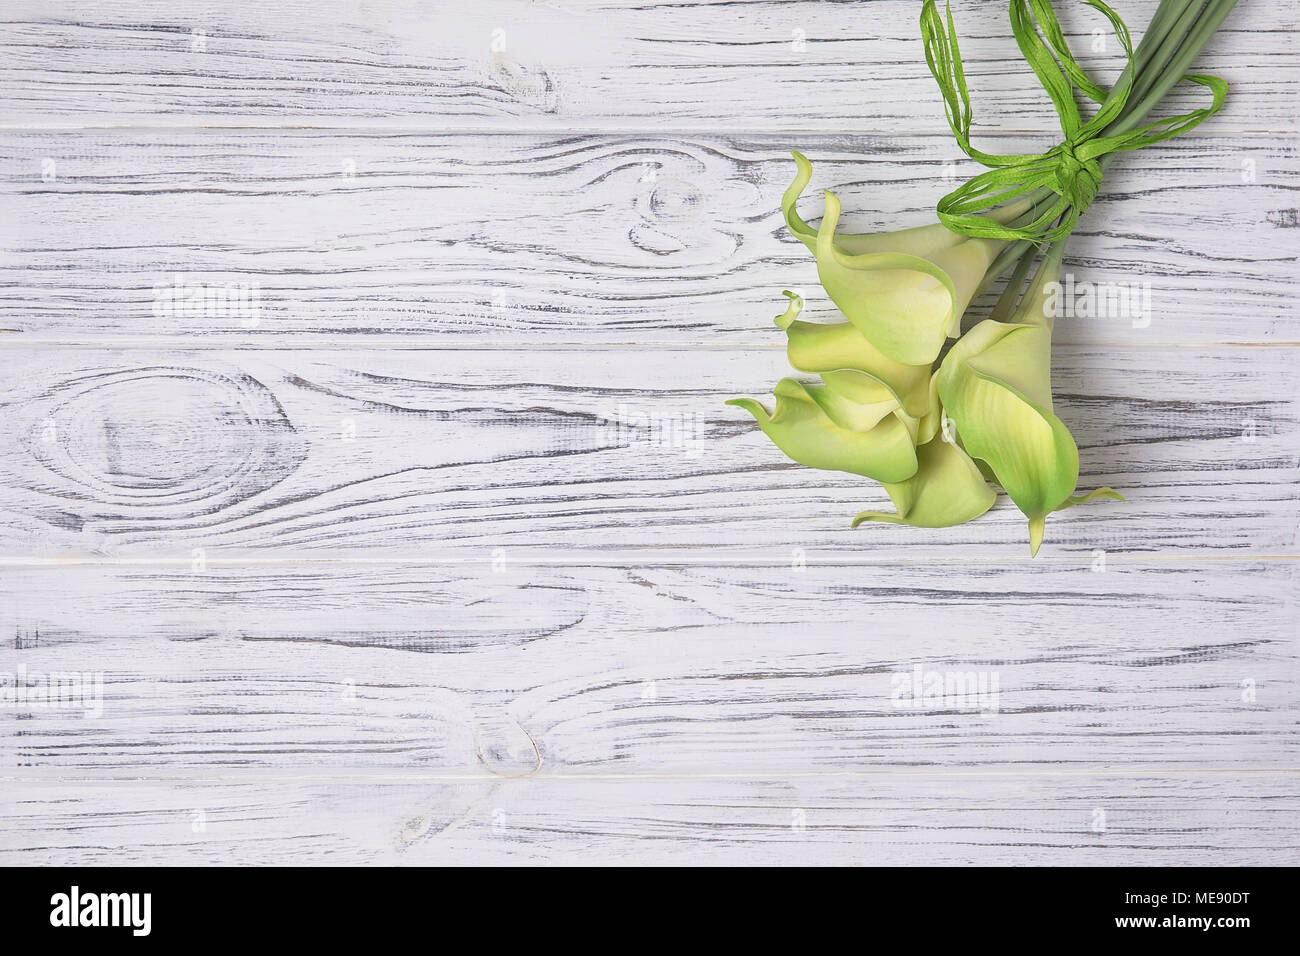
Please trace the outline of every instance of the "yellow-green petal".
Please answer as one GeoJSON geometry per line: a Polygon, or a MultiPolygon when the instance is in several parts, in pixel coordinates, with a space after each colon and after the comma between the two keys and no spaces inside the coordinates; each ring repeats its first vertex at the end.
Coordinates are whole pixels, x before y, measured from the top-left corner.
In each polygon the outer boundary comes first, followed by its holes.
{"type": "Polygon", "coordinates": [[[850,255],[835,246],[834,233],[841,209],[838,197],[827,191],[826,210],[817,233],[816,255],[820,281],[830,298],[873,346],[892,360],[909,365],[927,365],[935,359],[947,338],[958,333],[961,317],[1003,243],[995,240],[968,239],[924,257],[893,252],[850,255]]]}
{"type": "Polygon", "coordinates": [[[794,293],[785,290],[784,295],[790,298],[790,305],[786,312],[776,317],[775,323],[787,333],[787,353],[791,365],[798,370],[811,373],[821,373],[842,369],[855,369],[863,371],[888,384],[900,397],[909,414],[920,419],[929,409],[929,382],[931,374],[929,365],[907,365],[890,359],[873,346],[850,322],[816,323],[798,320],[803,300],[794,293]]]}
{"type": "MultiPolygon", "coordinates": [[[[1086,503],[1102,498],[1117,500],[1122,502],[1126,500],[1120,493],[1109,487],[1101,487],[1082,495],[1070,495],[1053,511],[1060,511],[1077,505],[1086,503]]],[[[1029,528],[1031,556],[1036,556],[1042,543],[1045,527],[1045,516],[1029,518],[1029,528]]]]}
{"type": "Polygon", "coordinates": [[[819,405],[833,423],[844,429],[857,432],[869,432],[886,416],[901,408],[901,403],[891,389],[872,377],[856,370],[843,370],[823,375],[824,386],[803,386],[809,397],[819,405]]]}
{"type": "Polygon", "coordinates": [[[996,500],[996,493],[985,481],[976,465],[960,447],[946,440],[940,435],[917,448],[918,467],[914,476],[902,482],[883,484],[897,508],[898,514],[869,511],[862,512],[853,521],[854,528],[865,521],[885,522],[931,528],[947,527],[964,523],[986,513],[996,500]]]}
{"type": "Polygon", "coordinates": [[[1078,481],[1078,449],[1066,426],[1051,410],[1049,370],[1045,350],[1051,333],[1041,327],[984,322],[965,335],[944,359],[938,378],[940,401],[954,422],[967,453],[986,462],[1017,506],[1030,520],[1031,539],[1041,540],[1042,521],[1071,495],[1078,481]]]}
{"type": "Polygon", "coordinates": [[[852,403],[842,392],[785,378],[775,387],[776,409],[771,415],[758,401],[746,398],[731,399],[726,403],[749,410],[767,436],[791,459],[811,467],[848,472],[883,481],[903,481],[916,472],[915,425],[900,409],[885,414],[865,431],[843,426],[870,420],[871,409],[852,410],[852,403]]]}
{"type": "Polygon", "coordinates": [[[926,410],[924,415],[919,419],[917,441],[918,445],[926,444],[941,432],[944,417],[945,417],[938,394],[937,372],[929,377],[927,391],[926,410]]]}
{"type": "MultiPolygon", "coordinates": [[[[963,241],[966,237],[937,222],[926,226],[878,234],[838,234],[834,239],[836,245],[848,255],[894,252],[922,256],[953,246],[963,241]]],[[[789,230],[806,245],[811,252],[816,252],[817,232],[798,215],[794,205],[812,178],[811,162],[801,153],[793,150],[797,175],[782,197],[782,210],[789,230]]]]}

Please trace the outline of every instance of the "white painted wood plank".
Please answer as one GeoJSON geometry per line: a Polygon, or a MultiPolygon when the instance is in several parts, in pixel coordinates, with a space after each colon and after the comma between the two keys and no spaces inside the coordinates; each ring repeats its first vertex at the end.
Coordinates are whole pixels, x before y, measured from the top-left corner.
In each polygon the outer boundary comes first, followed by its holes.
{"type": "MultiPolygon", "coordinates": [[[[779,341],[771,321],[783,288],[803,288],[812,308],[834,312],[818,285],[813,259],[785,230],[778,203],[794,172],[788,149],[797,144],[815,161],[815,181],[800,209],[811,219],[821,214],[820,188],[841,192],[850,230],[883,231],[934,221],[933,205],[957,180],[976,171],[946,136],[663,137],[281,132],[82,131],[0,134],[0,331],[0,343],[184,338],[186,343],[237,344],[459,343],[752,345],[779,341]],[[157,289],[175,285],[177,276],[188,285],[242,285],[254,289],[256,310],[167,311],[157,289]]],[[[1081,282],[1147,284],[1149,313],[1072,318],[1059,324],[1058,342],[1139,344],[1297,341],[1297,138],[1240,139],[1188,138],[1121,157],[1071,242],[1067,265],[1081,282]]],[[[1017,151],[1025,143],[1006,136],[989,142],[996,151],[1017,151]]]]}
{"type": "MultiPolygon", "coordinates": [[[[495,550],[539,562],[674,560],[788,565],[794,552],[880,563],[939,558],[1028,559],[1024,519],[1006,500],[978,521],[941,531],[872,524],[851,529],[849,520],[863,508],[893,510],[880,486],[864,478],[803,468],[787,460],[727,396],[765,396],[788,369],[783,351],[643,350],[631,361],[625,352],[596,350],[259,351],[58,349],[0,351],[0,376],[12,384],[0,405],[0,555],[12,558],[98,556],[189,560],[194,548],[214,559],[353,556],[483,561],[495,550]]],[[[1291,349],[1057,350],[1055,387],[1061,414],[1081,446],[1081,489],[1110,484],[1128,496],[1128,503],[1098,502],[1051,518],[1043,558],[1086,562],[1094,550],[1155,555],[1295,555],[1300,456],[1291,349]]]]}
{"type": "Polygon", "coordinates": [[[751,865],[1209,865],[1216,866],[1295,865],[1298,797],[1289,775],[1227,773],[1209,775],[1073,774],[1050,776],[985,776],[877,775],[776,779],[495,779],[393,783],[141,780],[110,782],[31,782],[0,788],[0,862],[7,864],[166,864],[359,865],[478,864],[751,865]]]}
{"type": "MultiPolygon", "coordinates": [[[[815,272],[775,215],[792,145],[804,148],[865,229],[920,223],[961,167],[922,63],[913,2],[648,4],[604,0],[431,6],[400,0],[218,7],[193,1],[47,5],[21,0],[0,31],[0,382],[0,672],[92,671],[103,676],[103,713],[0,707],[0,862],[568,863],[1297,863],[1296,419],[1295,374],[1296,11],[1244,3],[1199,65],[1234,84],[1229,108],[1194,137],[1123,158],[1071,248],[1080,279],[1152,282],[1152,325],[1110,319],[1061,322],[1055,363],[1062,413],[1081,441],[1084,482],[1119,486],[1131,501],[1060,515],[1037,562],[1010,505],[955,532],[846,528],[851,513],[886,503],[874,485],[789,465],[723,397],[764,393],[785,370],[771,305],[782,287],[815,288],[815,272]],[[259,322],[154,314],[155,284],[179,272],[192,281],[258,283],[259,322]],[[919,665],[924,674],[985,676],[985,696],[899,707],[896,682],[919,665]]],[[[958,5],[981,129],[991,150],[1050,144],[1054,121],[1008,36],[1001,4],[958,5]]],[[[1087,46],[1095,14],[1068,8],[1067,28],[1087,46]]],[[[1139,27],[1155,2],[1131,0],[1123,12],[1139,27]]],[[[1113,71],[1115,46],[1088,59],[1113,71]]]]}
{"type": "MultiPolygon", "coordinates": [[[[388,125],[409,128],[575,129],[806,130],[865,133],[941,132],[946,129],[937,90],[924,64],[915,0],[825,4],[779,2],[649,3],[608,0],[477,0],[472,4],[410,0],[294,0],[234,7],[197,0],[122,0],[118,2],[11,0],[5,12],[2,121],[11,125],[388,125]]],[[[1242,2],[1197,63],[1197,71],[1221,73],[1232,85],[1232,102],[1216,125],[1219,133],[1296,129],[1295,5],[1242,2]]],[[[979,122],[984,129],[1055,130],[1056,116],[1011,39],[1005,4],[970,2],[955,4],[979,122]]],[[[1066,4],[1061,12],[1079,57],[1101,77],[1112,78],[1123,63],[1113,38],[1094,54],[1094,35],[1108,26],[1100,14],[1066,4]]],[[[1136,36],[1143,33],[1157,0],[1126,0],[1120,7],[1136,36]]],[[[1190,90],[1170,104],[1177,113],[1200,103],[1190,90]]]]}
{"type": "Polygon", "coordinates": [[[884,566],[559,568],[507,563],[449,569],[416,564],[340,565],[307,562],[191,568],[94,564],[4,567],[0,579],[0,671],[35,683],[53,672],[102,674],[102,708],[5,707],[0,764],[49,775],[189,775],[211,779],[237,769],[274,774],[420,773],[805,774],[907,766],[957,769],[1130,767],[1270,769],[1295,766],[1300,654],[1295,635],[1296,561],[1108,561],[1089,564],[884,566]]]}

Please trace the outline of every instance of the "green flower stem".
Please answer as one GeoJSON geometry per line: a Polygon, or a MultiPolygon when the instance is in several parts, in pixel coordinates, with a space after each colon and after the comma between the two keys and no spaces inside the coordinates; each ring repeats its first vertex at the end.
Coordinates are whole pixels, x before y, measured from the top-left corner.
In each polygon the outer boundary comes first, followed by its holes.
{"type": "MultiPolygon", "coordinates": [[[[1008,244],[993,262],[978,290],[977,294],[981,294],[989,289],[1008,269],[1025,257],[1026,251],[1039,248],[1028,240],[1017,240],[1008,244]]],[[[1048,190],[1044,189],[1039,191],[1042,195],[1034,194],[1037,198],[1034,206],[1028,211],[1006,224],[1013,228],[1018,228],[1032,222],[1043,212],[1050,208],[1055,200],[1055,194],[1048,190]]]]}
{"type": "Polygon", "coordinates": [[[1159,103],[1175,84],[1181,81],[1186,72],[1236,4],[1236,0],[1211,0],[1190,31],[1180,38],[1170,61],[1157,72],[1146,71],[1138,77],[1141,83],[1148,75],[1151,80],[1143,82],[1144,90],[1135,89],[1119,119],[1105,130],[1104,135],[1108,136],[1126,133],[1140,126],[1147,116],[1159,103]]]}
{"type": "MultiPolygon", "coordinates": [[[[1162,0],[1135,51],[1131,69],[1135,77],[1126,107],[1103,134],[1108,136],[1126,132],[1137,127],[1179,80],[1238,0],[1200,0],[1190,3],[1185,0],[1162,0]]],[[[992,264],[980,288],[982,293],[1024,257],[1031,244],[1026,240],[1019,240],[1008,245],[992,264]]],[[[1055,200],[1055,194],[1044,188],[1026,196],[1033,204],[1028,211],[1004,224],[1011,228],[1025,227],[1048,209],[1055,200]]],[[[1131,68],[1127,66],[1112,89],[1111,98],[1128,82],[1131,68]]],[[[1099,159],[1103,172],[1116,154],[1108,154],[1099,159]]]]}
{"type": "MultiPolygon", "coordinates": [[[[1139,77],[1148,71],[1157,50],[1171,33],[1180,13],[1186,8],[1187,0],[1162,0],[1159,5],[1135,51],[1133,66],[1134,76],[1139,77]]],[[[1203,4],[1205,0],[1198,0],[1203,4]]]]}
{"type": "Polygon", "coordinates": [[[1205,4],[1214,0],[1162,0],[1134,52],[1132,64],[1123,70],[1113,87],[1108,102],[1131,80],[1132,84],[1125,107],[1118,119],[1131,115],[1139,101],[1149,92],[1156,80],[1169,64],[1174,54],[1186,41],[1196,17],[1204,15],[1206,9],[1205,4]]]}
{"type": "Polygon", "coordinates": [[[1017,240],[1006,247],[998,256],[986,274],[985,278],[979,289],[979,294],[985,292],[1002,275],[1016,263],[1024,257],[1027,250],[1033,248],[1033,244],[1026,240],[1017,240]]]}
{"type": "Polygon", "coordinates": [[[1013,314],[1029,271],[1038,253],[1038,249],[1030,243],[1023,241],[1015,245],[1022,245],[1026,247],[1021,253],[1019,260],[1004,290],[989,316],[992,321],[1007,322],[1013,314]]]}
{"type": "MultiPolygon", "coordinates": [[[[1149,92],[1156,79],[1163,74],[1176,55],[1178,50],[1205,9],[1205,0],[1197,0],[1189,3],[1184,0],[1179,6],[1180,10],[1162,37],[1158,36],[1149,46],[1150,56],[1147,62],[1137,66],[1137,51],[1135,51],[1135,72],[1132,88],[1129,92],[1127,105],[1137,103],[1149,92]]],[[[1144,36],[1140,46],[1149,38],[1144,36]]]]}
{"type": "Polygon", "coordinates": [[[920,21],[927,62],[940,88],[950,128],[963,152],[988,168],[942,198],[936,208],[940,222],[969,237],[1050,242],[1066,237],[1095,197],[1103,176],[1100,161],[1111,153],[1139,149],[1188,132],[1222,108],[1228,85],[1218,77],[1198,75],[1185,77],[1212,91],[1211,105],[1141,125],[1133,119],[1149,112],[1175,82],[1226,14],[1235,0],[1185,0],[1181,7],[1164,7],[1157,30],[1142,51],[1149,72],[1139,71],[1123,19],[1101,0],[1086,0],[1108,17],[1127,54],[1125,72],[1109,93],[1090,78],[1071,53],[1048,0],[1010,0],[1011,26],[1022,52],[1052,100],[1062,127],[1062,142],[1042,154],[987,154],[970,143],[972,110],[953,17],[939,15],[936,0],[925,0],[920,21]],[[1046,187],[1058,195],[1054,203],[1035,220],[1017,228],[990,221],[989,211],[1012,198],[1022,198],[1046,187]],[[1086,121],[1077,101],[1079,94],[1104,105],[1086,121]],[[1135,87],[1141,91],[1131,113],[1125,113],[1135,87]]]}
{"type": "MultiPolygon", "coordinates": [[[[1238,0],[1212,0],[1189,4],[1184,0],[1162,0],[1134,54],[1133,68],[1137,75],[1128,104],[1117,121],[1106,129],[1104,136],[1121,133],[1137,127],[1170,89],[1181,79],[1186,69],[1203,48],[1238,0]]],[[[983,291],[1022,258],[1031,245],[1026,239],[1009,245],[998,257],[989,271],[983,291]]],[[[1014,229],[1031,222],[1052,203],[1055,194],[1043,188],[1030,196],[1036,203],[1028,212],[1005,224],[1014,229]]],[[[1106,154],[1099,161],[1104,172],[1116,154],[1106,154]]],[[[1121,89],[1129,71],[1127,67],[1113,89],[1121,89]]]]}

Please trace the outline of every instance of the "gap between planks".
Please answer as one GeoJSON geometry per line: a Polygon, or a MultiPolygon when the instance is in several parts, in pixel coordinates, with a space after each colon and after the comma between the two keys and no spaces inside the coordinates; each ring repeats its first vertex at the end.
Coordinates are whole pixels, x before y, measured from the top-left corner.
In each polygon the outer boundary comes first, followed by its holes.
{"type": "MultiPolygon", "coordinates": [[[[546,559],[506,555],[511,569],[546,568],[617,568],[621,569],[730,568],[742,569],[785,568],[790,564],[789,556],[766,559],[738,555],[713,559],[699,559],[686,554],[658,560],[635,556],[605,557],[596,552],[546,559]]],[[[456,567],[491,566],[490,557],[365,556],[255,558],[251,557],[205,558],[205,566],[234,568],[272,566],[373,566],[456,567]]],[[[1079,567],[1079,560],[988,555],[943,557],[937,555],[912,557],[904,561],[886,558],[852,559],[840,555],[826,560],[806,559],[806,567],[845,568],[933,565],[1007,565],[1079,567]]],[[[180,567],[192,565],[193,557],[66,557],[0,556],[0,567],[62,567],[105,566],[180,567]]],[[[1137,566],[1152,564],[1244,564],[1300,561],[1300,551],[1291,553],[1222,555],[1218,554],[1136,555],[1107,554],[1107,563],[1137,566]]]]}
{"type": "MultiPolygon", "coordinates": [[[[428,124],[410,124],[397,120],[387,124],[371,119],[353,124],[343,122],[307,125],[274,123],[252,124],[193,123],[159,124],[0,123],[0,133],[85,132],[133,133],[256,132],[312,132],[428,136],[514,136],[519,135],[581,137],[629,136],[688,137],[705,135],[724,136],[746,136],[750,135],[824,138],[829,135],[849,137],[949,137],[948,131],[935,127],[877,129],[873,128],[844,128],[830,133],[824,128],[807,127],[755,126],[721,129],[715,124],[702,124],[698,126],[668,126],[648,123],[642,126],[567,125],[563,126],[511,124],[507,127],[439,125],[435,130],[428,124]]],[[[1231,142],[1246,138],[1259,138],[1275,141],[1281,136],[1300,136],[1300,124],[1288,129],[1206,129],[1197,133],[1198,137],[1231,142]]],[[[1038,137],[1055,135],[1057,131],[1025,127],[990,130],[988,135],[1038,137]]]]}
{"type": "MultiPolygon", "coordinates": [[[[48,349],[97,351],[107,349],[115,351],[177,349],[193,351],[233,350],[250,352],[263,351],[349,351],[358,349],[392,351],[584,351],[603,352],[644,351],[785,352],[786,345],[765,334],[762,342],[723,344],[687,341],[676,345],[646,342],[587,343],[579,340],[541,342],[526,340],[421,341],[419,335],[355,336],[339,333],[323,337],[301,337],[296,333],[286,333],[283,338],[271,341],[221,336],[188,339],[180,346],[175,336],[118,337],[105,335],[84,339],[28,338],[19,330],[0,329],[0,349],[15,351],[48,349]]],[[[1130,351],[1172,350],[1212,351],[1223,349],[1300,349],[1300,340],[1292,341],[1200,342],[1113,342],[1065,343],[1054,346],[1054,355],[1071,351],[1121,350],[1130,351]]]]}
{"type": "Polygon", "coordinates": [[[1247,768],[1223,766],[1189,768],[1158,765],[1124,766],[1101,765],[1096,767],[983,769],[935,767],[911,767],[850,770],[707,772],[662,771],[530,773],[454,772],[335,771],[280,773],[255,771],[233,772],[227,768],[219,772],[114,775],[71,771],[31,772],[0,774],[0,782],[32,785],[80,782],[99,784],[176,783],[198,782],[211,783],[356,783],[401,784],[463,781],[478,782],[517,780],[557,783],[578,781],[635,782],[669,780],[697,780],[784,781],[800,779],[971,778],[1077,778],[1147,776],[1178,777],[1252,776],[1256,777],[1300,775],[1300,767],[1247,768]]]}

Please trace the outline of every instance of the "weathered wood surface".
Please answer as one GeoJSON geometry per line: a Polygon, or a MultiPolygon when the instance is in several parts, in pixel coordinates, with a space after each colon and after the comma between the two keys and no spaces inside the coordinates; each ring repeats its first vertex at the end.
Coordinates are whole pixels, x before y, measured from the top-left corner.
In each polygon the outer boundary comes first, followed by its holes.
{"type": "MultiPolygon", "coordinates": [[[[923,57],[916,0],[874,0],[851,5],[788,0],[753,2],[647,3],[637,0],[434,0],[289,0],[272,4],[215,5],[205,0],[122,0],[118,2],[17,0],[5,6],[5,80],[0,121],[21,125],[300,126],[394,126],[419,130],[488,129],[815,130],[833,132],[946,131],[942,110],[923,57]]],[[[1216,124],[1221,132],[1295,130],[1299,92],[1293,66],[1296,11],[1293,4],[1244,2],[1198,63],[1198,69],[1221,74],[1233,84],[1234,111],[1216,124]]],[[[971,1],[956,9],[980,128],[1048,131],[1057,123],[1050,104],[1013,44],[1004,4],[971,1]]],[[[1122,67],[1122,53],[1100,13],[1062,4],[1062,19],[1082,63],[1109,79],[1122,67]]],[[[1126,0],[1122,11],[1137,35],[1155,11],[1157,0],[1126,0]]],[[[1191,88],[1169,102],[1178,113],[1201,104],[1191,88]]]]}
{"type": "Polygon", "coordinates": [[[1295,765],[1294,707],[1300,678],[1294,652],[1296,562],[1186,560],[992,566],[966,563],[888,566],[560,568],[489,562],[452,568],[406,563],[338,567],[304,562],[170,567],[112,564],[63,564],[5,569],[3,596],[16,643],[0,653],[0,671],[91,671],[105,674],[102,715],[34,708],[3,752],[23,773],[163,777],[236,769],[267,773],[518,773],[761,774],[839,772],[896,767],[1025,770],[1142,766],[1268,770],[1295,765]],[[908,689],[915,668],[954,677],[942,700],[916,697],[908,689]]]}
{"type": "MultiPolygon", "coordinates": [[[[113,131],[0,133],[0,199],[11,213],[0,225],[0,328],[34,341],[79,342],[88,336],[224,344],[398,342],[749,346],[780,341],[771,321],[783,288],[803,288],[812,307],[833,308],[820,292],[811,255],[785,232],[778,204],[795,168],[788,151],[796,145],[813,159],[815,179],[800,207],[810,219],[821,214],[821,188],[834,188],[846,203],[848,228],[872,232],[933,221],[936,198],[976,170],[947,135],[703,137],[373,134],[319,131],[113,131]],[[258,313],[160,310],[156,287],[174,285],[178,276],[187,283],[255,286],[258,313]]],[[[1072,242],[1067,268],[1086,282],[1147,284],[1149,314],[1078,317],[1059,323],[1058,342],[1093,344],[1300,342],[1292,284],[1300,251],[1296,212],[1300,167],[1295,138],[1196,136],[1120,157],[1072,242]]],[[[1027,141],[1011,136],[989,138],[993,151],[1019,152],[1027,141]]]]}
{"type": "Polygon", "coordinates": [[[80,781],[23,780],[23,796],[0,792],[0,810],[15,830],[0,833],[0,862],[121,865],[124,846],[141,865],[247,863],[353,865],[538,864],[693,865],[1040,865],[1153,866],[1198,860],[1228,866],[1293,864],[1297,800],[1291,775],[1277,772],[1194,775],[1138,772],[1117,774],[982,775],[914,773],[733,778],[608,776],[577,779],[485,777],[473,780],[351,781],[236,779],[80,781]]]}
{"type": "MultiPolygon", "coordinates": [[[[732,394],[768,395],[786,366],[782,351],[654,350],[541,350],[119,351],[102,349],[0,350],[0,368],[11,384],[2,408],[10,426],[0,434],[1,548],[13,556],[153,557],[187,561],[196,547],[212,558],[323,556],[485,560],[493,550],[539,562],[656,558],[789,564],[793,549],[879,563],[928,558],[1028,558],[1024,518],[1008,502],[975,523],[935,532],[878,524],[850,528],[850,518],[866,508],[893,510],[879,484],[850,475],[809,472],[778,453],[742,410],[722,404],[732,394]]],[[[1056,396],[1081,448],[1081,488],[1111,485],[1129,497],[1127,503],[1099,502],[1051,517],[1044,560],[1088,561],[1094,549],[1156,555],[1296,555],[1300,439],[1292,376],[1297,349],[1064,349],[1057,350],[1056,396]]]]}
{"type": "MultiPolygon", "coordinates": [[[[1294,6],[1244,3],[1198,66],[1230,79],[1230,108],[1191,136],[1119,159],[1071,247],[1069,269],[1086,282],[1150,282],[1151,316],[1062,319],[1054,361],[1058,409],[1080,442],[1083,488],[1109,483],[1129,496],[1053,516],[1041,557],[1028,559],[1023,520],[1009,504],[958,530],[847,526],[856,511],[889,506],[873,483],[791,465],[723,398],[766,395],[787,367],[772,318],[783,288],[802,288],[815,316],[830,316],[807,254],[783,234],[777,207],[795,145],[813,158],[816,179],[800,209],[815,217],[820,187],[836,188],[862,230],[920,223],[969,163],[959,163],[915,37],[916,3],[361,2],[43,4],[22,0],[0,22],[0,676],[85,672],[102,678],[102,710],[0,706],[0,863],[549,863],[1234,864],[1297,863],[1297,477],[1297,26],[1294,6]],[[166,314],[156,287],[182,282],[256,287],[256,310],[166,314]],[[905,706],[898,693],[917,669],[985,689],[905,706]]],[[[1049,144],[1055,120],[1013,47],[1000,4],[958,4],[981,134],[998,151],[1049,144]]],[[[1066,27],[1103,72],[1118,66],[1115,43],[1091,50],[1096,14],[1065,5],[1066,27]]],[[[1124,16],[1139,25],[1155,2],[1127,0],[1124,16]]]]}

